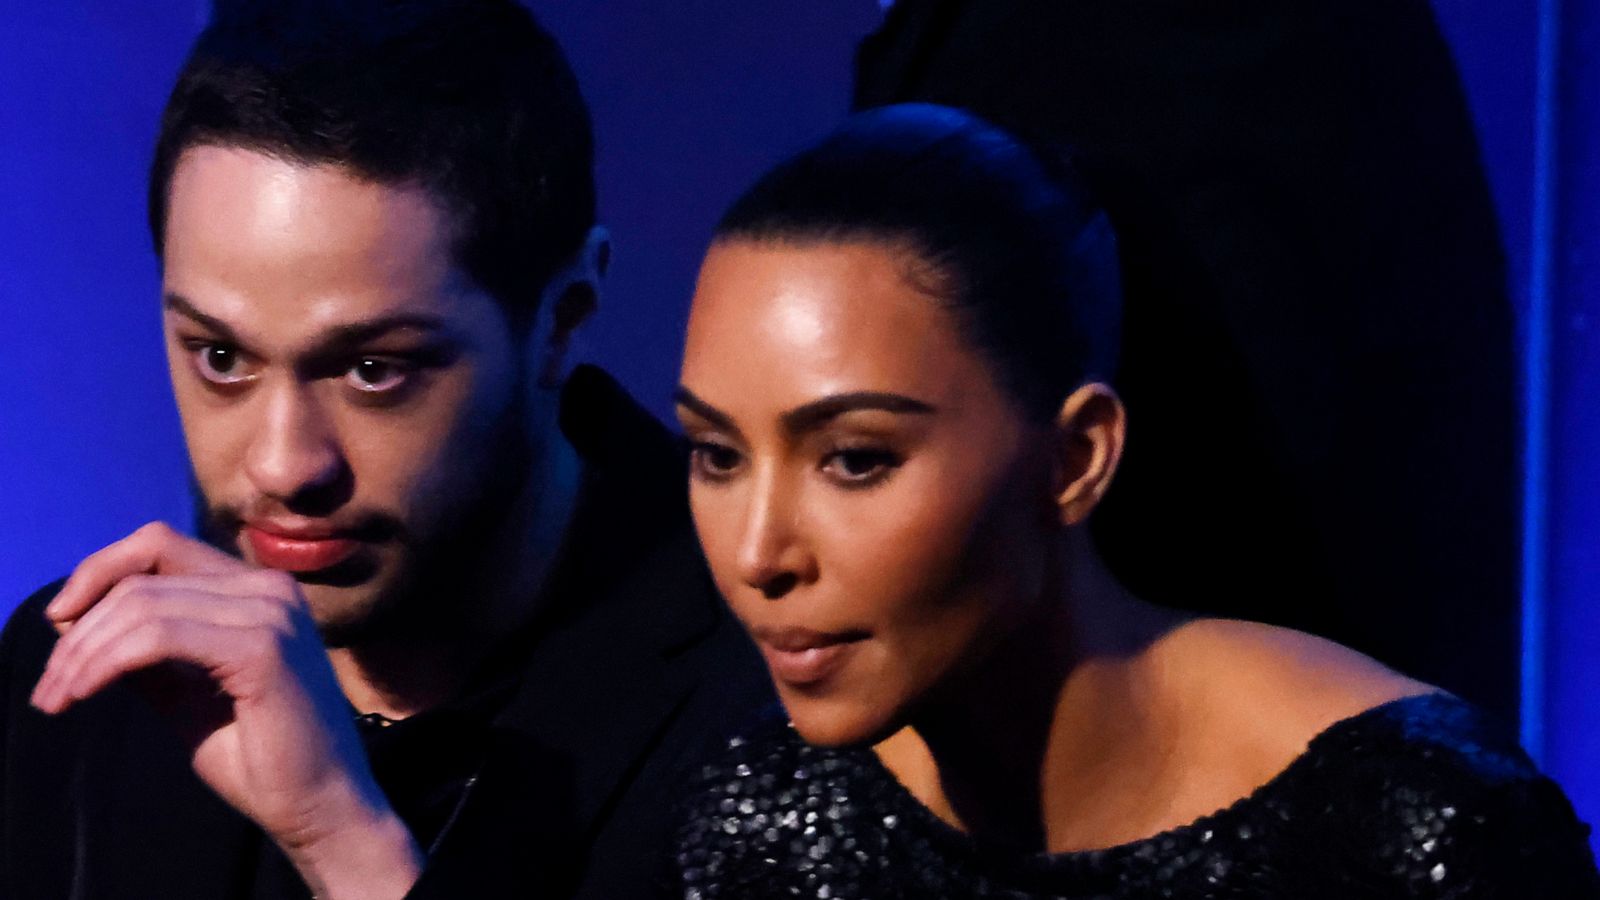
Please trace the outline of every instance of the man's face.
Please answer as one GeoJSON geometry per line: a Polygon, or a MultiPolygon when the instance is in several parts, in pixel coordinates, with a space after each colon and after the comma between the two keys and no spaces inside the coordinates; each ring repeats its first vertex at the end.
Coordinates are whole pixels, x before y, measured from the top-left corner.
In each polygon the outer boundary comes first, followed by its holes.
{"type": "Polygon", "coordinates": [[[366,182],[335,166],[297,164],[240,148],[198,146],[183,153],[172,179],[164,247],[164,324],[170,372],[196,479],[207,508],[208,536],[258,565],[296,572],[315,617],[331,644],[353,641],[376,616],[392,610],[448,548],[483,541],[490,478],[499,478],[493,495],[506,496],[524,466],[519,413],[522,388],[517,343],[498,305],[459,271],[451,255],[451,222],[423,189],[366,182]]]}

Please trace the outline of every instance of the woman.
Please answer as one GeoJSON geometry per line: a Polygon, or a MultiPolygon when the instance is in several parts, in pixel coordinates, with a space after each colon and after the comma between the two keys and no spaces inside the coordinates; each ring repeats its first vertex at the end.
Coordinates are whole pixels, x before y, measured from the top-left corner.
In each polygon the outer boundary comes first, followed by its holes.
{"type": "MultiPolygon", "coordinates": [[[[1066,179],[996,129],[951,110],[916,105],[870,112],[764,178],[726,215],[703,267],[689,323],[678,410],[692,445],[691,506],[718,587],[764,654],[789,720],[755,728],[711,768],[684,830],[678,865],[685,897],[1588,897],[1600,893],[1583,828],[1556,787],[1462,703],[1332,643],[1260,624],[1189,617],[1141,602],[1107,574],[1084,524],[1111,484],[1129,427],[1120,400],[1106,384],[1116,343],[1117,265],[1107,226],[1066,179]]],[[[1230,441],[1229,396],[1218,395],[1199,443],[1230,441]]],[[[1210,510],[1169,511],[1202,530],[1210,510]]],[[[1207,493],[1224,509],[1232,486],[1219,481],[1207,493]]]]}

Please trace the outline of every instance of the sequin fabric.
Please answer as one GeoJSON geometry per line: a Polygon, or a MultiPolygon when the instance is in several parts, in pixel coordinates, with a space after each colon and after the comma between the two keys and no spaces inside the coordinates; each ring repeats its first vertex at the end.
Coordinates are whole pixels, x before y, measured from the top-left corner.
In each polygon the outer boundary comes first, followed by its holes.
{"type": "Polygon", "coordinates": [[[1559,788],[1538,774],[1519,749],[1496,739],[1473,708],[1443,695],[1398,700],[1339,723],[1317,736],[1287,770],[1247,797],[1210,816],[1151,838],[1103,850],[1061,854],[1026,853],[985,845],[944,824],[910,795],[866,750],[812,748],[782,721],[769,722],[730,742],[725,758],[708,767],[680,833],[674,891],[685,900],[968,898],[1016,900],[1122,900],[1126,898],[1447,898],[1597,898],[1600,887],[1586,834],[1559,788]]]}

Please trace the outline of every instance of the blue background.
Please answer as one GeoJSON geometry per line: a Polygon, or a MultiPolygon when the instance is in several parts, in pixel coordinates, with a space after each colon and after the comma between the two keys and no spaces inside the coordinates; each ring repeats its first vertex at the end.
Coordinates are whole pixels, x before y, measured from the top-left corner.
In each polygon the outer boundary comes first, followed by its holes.
{"type": "MultiPolygon", "coordinates": [[[[151,519],[186,520],[189,503],[185,455],[165,380],[157,302],[157,275],[144,224],[144,180],[158,115],[188,44],[205,20],[207,0],[0,2],[0,225],[0,613],[92,551],[151,519]]],[[[1569,791],[1587,820],[1600,815],[1600,545],[1600,329],[1600,280],[1595,249],[1600,227],[1600,66],[1579,49],[1600,47],[1600,0],[1434,0],[1442,29],[1454,50],[1474,113],[1506,240],[1525,363],[1526,484],[1522,739],[1569,791]]],[[[596,118],[601,209],[618,251],[602,310],[584,339],[581,355],[605,365],[656,412],[666,414],[687,300],[700,251],[718,212],[757,172],[831,126],[847,108],[853,46],[879,19],[874,0],[751,3],[732,0],[614,0],[580,3],[541,0],[530,5],[568,49],[596,118]]]]}

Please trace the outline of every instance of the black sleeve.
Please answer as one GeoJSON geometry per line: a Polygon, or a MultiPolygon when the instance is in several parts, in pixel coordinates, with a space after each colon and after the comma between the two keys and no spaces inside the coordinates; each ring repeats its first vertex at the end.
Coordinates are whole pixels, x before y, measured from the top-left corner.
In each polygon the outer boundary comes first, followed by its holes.
{"type": "Polygon", "coordinates": [[[1408,897],[1457,900],[1509,900],[1532,897],[1554,900],[1591,900],[1600,897],[1600,885],[1588,839],[1589,829],[1580,823],[1562,792],[1551,780],[1541,777],[1491,786],[1477,785],[1440,786],[1434,793],[1437,798],[1385,849],[1395,863],[1408,897]],[[1428,858],[1429,866],[1398,858],[1398,854],[1418,852],[1435,840],[1437,851],[1428,858]]]}
{"type": "Polygon", "coordinates": [[[1540,775],[1519,749],[1490,743],[1421,741],[1400,746],[1375,746],[1350,758],[1346,775],[1326,780],[1328,790],[1317,806],[1327,812],[1306,845],[1328,863],[1319,877],[1344,886],[1345,896],[1423,900],[1576,900],[1600,897],[1600,881],[1589,845],[1589,833],[1556,783],[1540,775]]]}
{"type": "Polygon", "coordinates": [[[15,610],[0,634],[0,898],[21,896],[20,880],[24,866],[44,867],[45,861],[37,857],[27,838],[38,833],[39,824],[29,811],[39,792],[23,768],[39,751],[31,742],[27,726],[30,694],[55,642],[55,635],[44,619],[43,607],[60,589],[61,581],[36,592],[15,610]]]}

